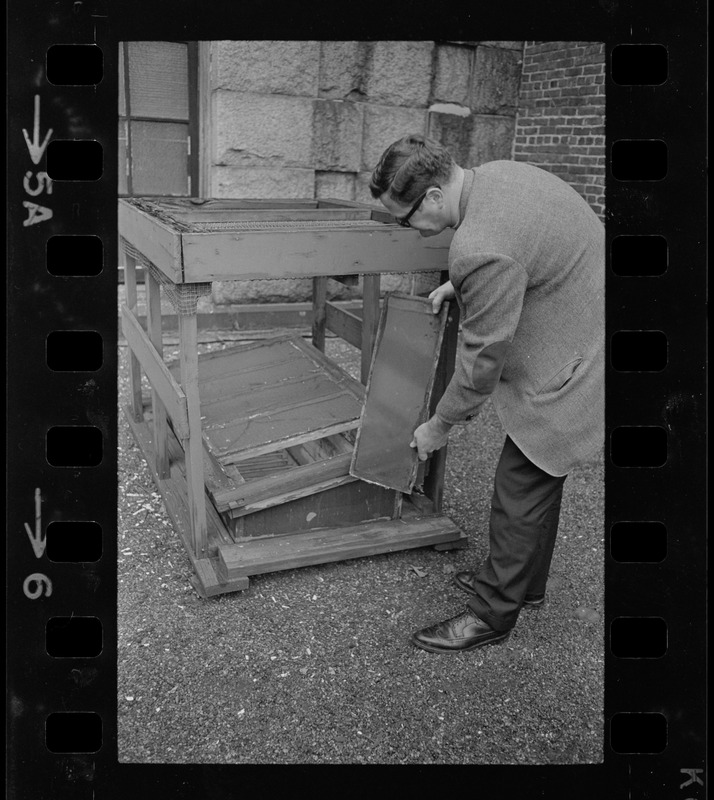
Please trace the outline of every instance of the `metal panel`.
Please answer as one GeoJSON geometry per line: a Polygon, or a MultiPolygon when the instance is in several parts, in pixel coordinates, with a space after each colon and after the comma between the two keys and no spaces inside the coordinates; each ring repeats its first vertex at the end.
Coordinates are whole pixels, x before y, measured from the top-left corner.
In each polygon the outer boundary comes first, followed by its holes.
{"type": "Polygon", "coordinates": [[[415,427],[427,420],[431,394],[448,312],[448,303],[444,303],[438,316],[433,314],[430,302],[422,298],[394,293],[387,298],[382,313],[350,474],[364,480],[407,493],[411,493],[416,477],[418,462],[417,451],[409,447],[415,427]]]}

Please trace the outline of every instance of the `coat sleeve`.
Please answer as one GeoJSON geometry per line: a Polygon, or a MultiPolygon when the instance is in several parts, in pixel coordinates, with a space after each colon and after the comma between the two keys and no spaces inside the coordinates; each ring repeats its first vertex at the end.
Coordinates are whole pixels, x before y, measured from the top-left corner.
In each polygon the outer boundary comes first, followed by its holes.
{"type": "Polygon", "coordinates": [[[454,373],[436,409],[437,416],[448,424],[465,424],[477,415],[499,381],[508,349],[514,337],[520,318],[528,274],[519,263],[504,255],[481,253],[473,257],[457,259],[451,266],[451,274],[460,304],[462,316],[461,322],[462,340],[457,353],[454,373]]]}

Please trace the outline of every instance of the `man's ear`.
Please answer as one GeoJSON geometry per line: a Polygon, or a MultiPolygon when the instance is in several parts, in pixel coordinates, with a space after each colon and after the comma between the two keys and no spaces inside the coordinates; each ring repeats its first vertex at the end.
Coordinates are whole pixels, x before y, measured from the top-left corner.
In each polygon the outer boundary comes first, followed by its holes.
{"type": "Polygon", "coordinates": [[[443,191],[440,187],[432,187],[427,191],[427,196],[438,208],[442,208],[445,200],[444,196],[443,191]]]}

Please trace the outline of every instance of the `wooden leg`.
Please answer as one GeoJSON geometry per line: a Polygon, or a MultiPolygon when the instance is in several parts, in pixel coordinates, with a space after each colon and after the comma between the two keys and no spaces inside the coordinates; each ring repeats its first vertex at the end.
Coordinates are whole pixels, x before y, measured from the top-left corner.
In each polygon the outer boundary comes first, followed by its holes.
{"type": "Polygon", "coordinates": [[[178,314],[179,330],[180,370],[182,387],[187,399],[187,408],[189,435],[182,443],[184,448],[188,498],[195,557],[200,558],[207,557],[207,525],[205,491],[203,464],[203,449],[198,386],[197,319],[196,314],[188,315],[178,314]]]}
{"type": "Polygon", "coordinates": [[[363,287],[362,345],[361,350],[361,382],[366,385],[368,380],[373,348],[378,325],[379,315],[380,274],[364,274],[363,287]]]}
{"type": "Polygon", "coordinates": [[[312,335],[312,344],[323,353],[325,348],[326,310],[327,276],[313,277],[313,285],[312,308],[313,312],[312,335]]]}
{"type": "MultiPolygon", "coordinates": [[[[129,362],[130,406],[133,418],[137,422],[143,422],[143,406],[141,394],[141,368],[138,360],[129,347],[129,362]]],[[[125,253],[125,301],[128,308],[136,315],[137,307],[136,260],[129,255],[125,253]]]]}
{"type": "MultiPolygon", "coordinates": [[[[159,478],[164,479],[170,477],[170,472],[168,450],[168,427],[166,410],[156,391],[152,389],[152,401],[154,436],[154,447],[156,462],[156,471],[159,478]]],[[[163,353],[161,308],[160,301],[160,285],[147,268],[145,280],[147,313],[147,330],[149,338],[161,357],[163,353]]]]}

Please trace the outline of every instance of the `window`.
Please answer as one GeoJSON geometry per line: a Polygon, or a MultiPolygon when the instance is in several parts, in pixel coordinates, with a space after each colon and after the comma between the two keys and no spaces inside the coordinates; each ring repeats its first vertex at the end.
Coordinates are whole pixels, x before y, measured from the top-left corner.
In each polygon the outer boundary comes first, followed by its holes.
{"type": "Polygon", "coordinates": [[[119,195],[159,195],[190,196],[198,191],[198,102],[197,97],[198,47],[196,42],[125,42],[119,44],[119,195]]]}

